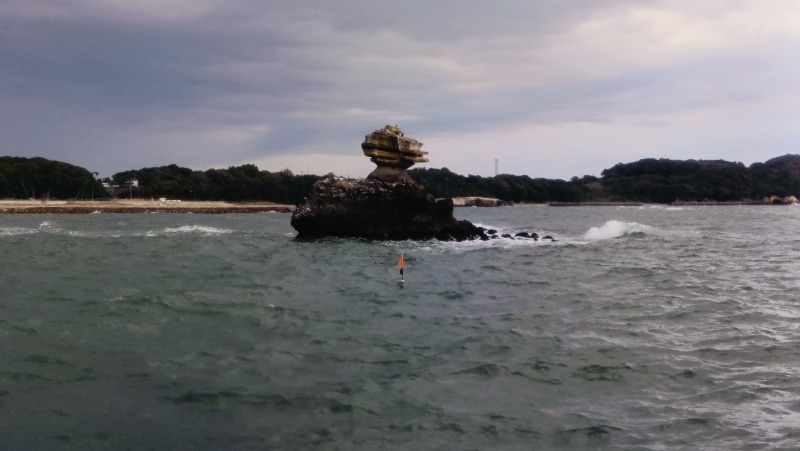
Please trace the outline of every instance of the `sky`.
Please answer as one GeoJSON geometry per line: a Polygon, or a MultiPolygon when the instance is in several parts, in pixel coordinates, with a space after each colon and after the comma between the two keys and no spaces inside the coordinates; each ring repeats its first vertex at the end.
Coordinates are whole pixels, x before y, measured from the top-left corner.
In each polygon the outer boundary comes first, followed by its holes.
{"type": "Polygon", "coordinates": [[[0,155],[47,158],[77,165],[106,177],[122,171],[173,164],[199,170],[253,164],[263,170],[364,177],[375,167],[359,148],[366,134],[392,123],[423,143],[430,162],[416,167],[447,168],[456,173],[493,176],[495,172],[565,180],[586,175],[600,176],[604,169],[645,158],[739,161],[745,165],[800,151],[800,3],[796,0],[454,0],[392,2],[369,0],[0,0],[0,155]]]}

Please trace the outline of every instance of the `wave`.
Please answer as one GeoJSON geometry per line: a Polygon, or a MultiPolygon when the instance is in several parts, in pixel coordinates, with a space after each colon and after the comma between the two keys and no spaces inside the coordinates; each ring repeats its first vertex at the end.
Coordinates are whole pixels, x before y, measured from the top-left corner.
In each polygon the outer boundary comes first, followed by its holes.
{"type": "Polygon", "coordinates": [[[683,206],[661,205],[649,205],[640,207],[640,209],[667,211],[684,211],[693,209],[694,208],[683,206]]]}
{"type": "Polygon", "coordinates": [[[614,220],[610,220],[600,227],[592,227],[584,234],[583,238],[594,241],[612,239],[634,234],[646,234],[653,231],[653,227],[633,222],[625,222],[614,220]]]}
{"type": "Polygon", "coordinates": [[[25,235],[34,235],[42,233],[60,235],[65,235],[73,237],[87,237],[91,238],[104,237],[109,237],[118,238],[128,236],[145,236],[149,237],[168,236],[173,236],[185,234],[195,234],[207,236],[215,236],[233,233],[233,230],[199,225],[188,225],[172,228],[166,228],[159,230],[153,230],[145,232],[138,232],[100,231],[65,230],[47,221],[45,221],[35,228],[14,226],[10,227],[0,227],[0,237],[11,237],[25,235]]]}
{"type": "Polygon", "coordinates": [[[232,230],[226,229],[222,229],[214,227],[197,225],[186,225],[181,227],[171,228],[166,228],[161,231],[151,231],[146,234],[148,236],[157,236],[187,234],[192,234],[192,233],[204,235],[222,235],[232,233],[232,230]]]}
{"type": "Polygon", "coordinates": [[[22,227],[4,227],[0,229],[0,236],[11,236],[28,235],[38,233],[39,231],[38,229],[34,229],[22,227]]]}
{"type": "Polygon", "coordinates": [[[42,221],[37,228],[16,226],[6,227],[0,227],[0,236],[15,236],[36,234],[42,232],[58,232],[62,230],[61,228],[49,221],[42,221]]]}

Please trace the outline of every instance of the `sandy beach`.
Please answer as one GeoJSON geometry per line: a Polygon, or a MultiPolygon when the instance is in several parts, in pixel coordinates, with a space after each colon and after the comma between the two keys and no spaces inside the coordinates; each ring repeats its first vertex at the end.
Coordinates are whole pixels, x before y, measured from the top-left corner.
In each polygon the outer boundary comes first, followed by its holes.
{"type": "Polygon", "coordinates": [[[74,200],[0,200],[0,214],[41,214],[45,213],[68,214],[115,213],[194,213],[208,214],[239,213],[277,212],[288,213],[294,210],[294,206],[261,202],[235,203],[219,201],[144,200],[129,199],[119,199],[106,201],[74,200]]]}

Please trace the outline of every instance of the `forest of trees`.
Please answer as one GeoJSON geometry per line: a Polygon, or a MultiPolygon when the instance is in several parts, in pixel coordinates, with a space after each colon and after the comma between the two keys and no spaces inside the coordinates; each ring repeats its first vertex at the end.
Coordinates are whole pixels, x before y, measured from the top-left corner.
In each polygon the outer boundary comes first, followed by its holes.
{"type": "MultiPolygon", "coordinates": [[[[703,201],[718,202],[761,200],[772,197],[800,196],[800,155],[786,155],[746,167],[742,163],[701,160],[644,159],[631,163],[621,163],[603,171],[600,178],[592,176],[574,177],[569,181],[503,174],[492,177],[456,174],[447,169],[420,168],[409,170],[410,176],[437,197],[479,196],[496,198],[517,203],[586,202],[624,202],[663,203],[703,201]]],[[[321,176],[295,175],[290,171],[268,172],[250,164],[222,169],[194,170],[173,165],[120,172],[107,179],[112,185],[123,186],[128,179],[138,179],[139,187],[107,192],[91,172],[79,167],[42,158],[0,157],[0,198],[19,198],[85,199],[111,196],[192,200],[264,201],[286,204],[298,204],[321,176]]]]}
{"type": "Polygon", "coordinates": [[[580,179],[574,178],[570,181],[565,181],[557,179],[531,178],[525,175],[521,176],[504,174],[492,177],[483,177],[472,175],[464,176],[453,173],[446,168],[438,169],[419,168],[408,171],[412,179],[422,184],[436,197],[453,197],[474,196],[491,197],[518,203],[579,202],[586,202],[600,200],[605,200],[602,191],[602,185],[596,177],[586,176],[580,179]]]}
{"type": "Polygon", "coordinates": [[[0,198],[21,199],[35,198],[70,199],[89,199],[97,197],[107,197],[108,194],[100,181],[96,180],[95,175],[86,169],[61,162],[40,158],[6,157],[0,157],[0,198]]]}
{"type": "Polygon", "coordinates": [[[437,197],[476,196],[487,196],[515,202],[547,203],[552,202],[641,202],[645,203],[704,202],[724,202],[748,200],[760,200],[774,196],[783,198],[800,194],[800,155],[787,155],[746,167],[741,163],[701,160],[644,159],[631,163],[621,163],[603,171],[600,178],[591,176],[575,177],[568,181],[538,178],[534,180],[527,176],[499,175],[494,177],[462,176],[445,169],[413,169],[409,172],[414,179],[422,183],[437,197]]]}
{"type": "Polygon", "coordinates": [[[223,169],[210,169],[205,171],[193,170],[173,165],[121,172],[112,176],[112,183],[121,186],[129,179],[138,179],[140,186],[131,192],[123,192],[119,195],[125,198],[129,195],[142,198],[152,198],[167,197],[171,199],[194,200],[257,201],[267,201],[284,204],[296,204],[301,202],[303,198],[320,177],[312,175],[295,175],[289,170],[273,172],[259,170],[256,165],[247,164],[223,169]]]}

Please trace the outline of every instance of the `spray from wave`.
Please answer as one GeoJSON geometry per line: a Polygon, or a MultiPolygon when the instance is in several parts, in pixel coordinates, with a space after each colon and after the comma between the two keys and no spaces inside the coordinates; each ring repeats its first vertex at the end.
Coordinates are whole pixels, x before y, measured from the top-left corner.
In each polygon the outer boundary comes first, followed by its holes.
{"type": "Polygon", "coordinates": [[[628,235],[637,234],[645,234],[652,231],[652,227],[634,222],[625,222],[614,220],[610,220],[600,227],[591,227],[584,235],[584,239],[593,240],[604,240],[618,238],[628,235]]]}

